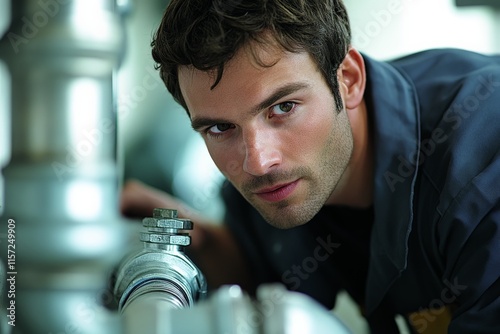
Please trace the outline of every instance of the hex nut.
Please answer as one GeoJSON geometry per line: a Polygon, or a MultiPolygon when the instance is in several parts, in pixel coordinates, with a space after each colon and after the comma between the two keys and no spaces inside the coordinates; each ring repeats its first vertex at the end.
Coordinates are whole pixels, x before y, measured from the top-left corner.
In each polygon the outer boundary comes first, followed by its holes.
{"type": "Polygon", "coordinates": [[[186,235],[159,234],[151,233],[140,233],[140,240],[144,242],[154,243],[161,244],[166,244],[184,246],[189,246],[191,240],[190,236],[186,235]]]}
{"type": "Polygon", "coordinates": [[[154,208],[153,211],[153,218],[160,218],[158,219],[166,218],[173,219],[177,218],[177,210],[161,208],[154,208]]]}
{"type": "Polygon", "coordinates": [[[174,229],[189,230],[193,229],[193,225],[191,221],[187,219],[164,219],[152,218],[148,217],[143,219],[143,226],[153,228],[163,228],[174,229]]]}

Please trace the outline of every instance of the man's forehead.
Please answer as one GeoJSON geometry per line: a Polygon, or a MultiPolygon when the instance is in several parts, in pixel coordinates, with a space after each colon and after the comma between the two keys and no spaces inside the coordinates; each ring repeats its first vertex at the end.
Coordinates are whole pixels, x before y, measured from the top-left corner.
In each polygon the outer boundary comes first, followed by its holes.
{"type": "Polygon", "coordinates": [[[200,80],[208,82],[208,86],[211,86],[210,82],[215,82],[217,75],[216,69],[204,70],[200,70],[191,65],[183,65],[178,67],[178,76],[179,82],[181,86],[186,85],[191,86],[195,80],[199,82],[200,80]]]}
{"type": "Polygon", "coordinates": [[[201,79],[207,81],[211,87],[216,83],[219,78],[219,74],[225,75],[223,73],[232,70],[238,70],[238,68],[249,64],[257,70],[273,66],[278,63],[286,52],[285,50],[276,43],[268,43],[254,41],[247,43],[236,52],[233,57],[220,66],[215,67],[207,70],[201,70],[192,65],[182,65],[178,67],[179,82],[191,83],[195,79],[201,79]]]}

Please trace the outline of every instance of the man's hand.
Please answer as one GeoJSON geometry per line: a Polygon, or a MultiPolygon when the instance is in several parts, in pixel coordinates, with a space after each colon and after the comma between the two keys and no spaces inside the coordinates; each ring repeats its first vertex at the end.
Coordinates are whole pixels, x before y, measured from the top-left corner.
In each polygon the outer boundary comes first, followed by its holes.
{"type": "Polygon", "coordinates": [[[184,206],[178,199],[168,194],[136,180],[132,180],[126,182],[123,188],[120,201],[120,210],[124,216],[132,218],[150,217],[154,208],[164,208],[180,210],[178,209],[184,206]]]}

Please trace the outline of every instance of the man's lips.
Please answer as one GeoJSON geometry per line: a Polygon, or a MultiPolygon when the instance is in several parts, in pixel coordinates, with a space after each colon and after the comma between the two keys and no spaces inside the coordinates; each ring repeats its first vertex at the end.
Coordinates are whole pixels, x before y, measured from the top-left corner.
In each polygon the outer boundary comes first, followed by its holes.
{"type": "Polygon", "coordinates": [[[294,191],[298,184],[300,180],[297,180],[290,183],[278,185],[268,188],[260,190],[254,193],[260,198],[266,201],[271,202],[276,202],[281,201],[285,199],[294,191]]]}

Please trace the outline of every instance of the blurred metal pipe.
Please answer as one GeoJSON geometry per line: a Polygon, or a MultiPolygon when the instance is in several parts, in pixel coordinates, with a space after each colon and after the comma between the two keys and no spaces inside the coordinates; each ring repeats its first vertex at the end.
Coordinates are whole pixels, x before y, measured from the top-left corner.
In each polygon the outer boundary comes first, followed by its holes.
{"type": "Polygon", "coordinates": [[[11,11],[10,6],[10,0],[0,0],[0,38],[2,37],[10,23],[10,15],[11,11]]]}
{"type": "Polygon", "coordinates": [[[0,54],[10,72],[12,117],[10,162],[3,172],[5,180],[5,209],[1,220],[2,232],[1,257],[7,264],[6,235],[7,220],[15,222],[16,263],[6,271],[15,273],[15,297],[7,300],[16,304],[14,333],[120,333],[120,318],[106,311],[101,302],[102,298],[112,298],[112,292],[105,290],[110,269],[120,258],[120,254],[126,246],[126,233],[118,213],[118,186],[116,156],[116,116],[113,100],[113,72],[118,67],[124,51],[124,30],[115,0],[14,0],[12,4],[12,21],[0,44],[0,54]]]}
{"type": "MultiPolygon", "coordinates": [[[[207,299],[200,302],[191,308],[174,309],[163,303],[153,303],[142,305],[135,305],[133,312],[136,319],[143,319],[143,323],[149,324],[147,333],[162,334],[219,334],[223,333],[248,334],[314,334],[319,333],[350,334],[349,329],[338,319],[321,305],[309,297],[300,293],[287,291],[281,284],[265,284],[258,287],[256,299],[252,299],[237,286],[224,286],[217,290],[207,299]]],[[[136,327],[134,333],[141,333],[141,327],[136,327]]]]}
{"type": "MultiPolygon", "coordinates": [[[[4,181],[1,172],[2,167],[4,167],[9,158],[8,155],[10,151],[10,109],[8,100],[10,85],[8,81],[9,76],[4,64],[0,60],[0,217],[2,214],[5,203],[4,205],[4,181]]],[[[10,0],[0,0],[0,40],[10,24],[11,17],[10,0]]]]}

